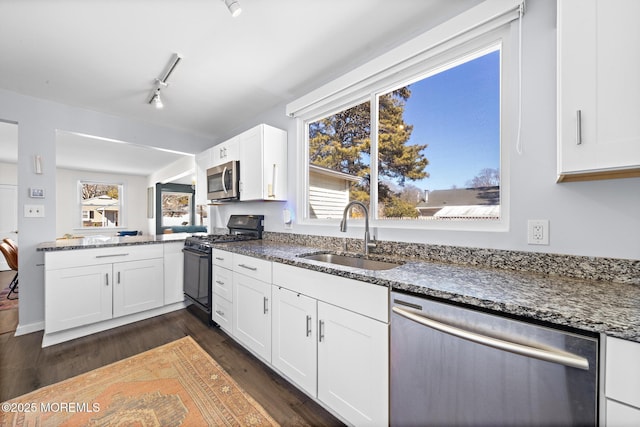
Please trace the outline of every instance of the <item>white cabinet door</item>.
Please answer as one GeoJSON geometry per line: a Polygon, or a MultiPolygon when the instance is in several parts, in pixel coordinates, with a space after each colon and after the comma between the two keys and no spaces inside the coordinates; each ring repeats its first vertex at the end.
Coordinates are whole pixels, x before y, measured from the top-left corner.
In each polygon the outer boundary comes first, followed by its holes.
{"type": "Polygon", "coordinates": [[[233,336],[256,354],[267,362],[271,362],[271,285],[256,279],[237,273],[233,271],[233,336]]]}
{"type": "Polygon", "coordinates": [[[640,409],[640,343],[609,337],[606,339],[605,378],[605,395],[609,398],[628,404],[640,409]]]}
{"type": "Polygon", "coordinates": [[[559,180],[576,180],[582,177],[593,179],[615,177],[640,176],[640,78],[640,49],[629,41],[640,41],[640,28],[636,21],[640,13],[640,3],[636,0],[563,0],[558,3],[558,166],[559,180]]]}
{"type": "Polygon", "coordinates": [[[635,427],[640,426],[640,409],[625,405],[612,400],[607,399],[606,404],[606,427],[635,427]]]}
{"type": "Polygon", "coordinates": [[[207,169],[213,166],[212,161],[212,149],[210,149],[195,155],[196,171],[196,182],[195,201],[196,205],[203,205],[207,204],[207,174],[206,176],[207,169]]]}
{"type": "Polygon", "coordinates": [[[375,426],[388,425],[388,392],[389,388],[388,375],[388,324],[374,320],[320,301],[318,301],[318,398],[354,425],[368,425],[375,426]]]}
{"type": "Polygon", "coordinates": [[[312,396],[316,396],[317,390],[317,369],[316,300],[301,294],[273,285],[272,290],[273,305],[272,356],[272,364],[301,388],[312,396]]]}
{"type": "Polygon", "coordinates": [[[46,271],[45,286],[45,333],[50,333],[98,322],[112,318],[112,289],[113,285],[111,264],[83,267],[77,267],[46,271]]]}
{"type": "Polygon", "coordinates": [[[287,135],[285,131],[262,124],[251,129],[239,135],[240,161],[240,200],[286,200],[287,162],[287,135]]]}
{"type": "Polygon", "coordinates": [[[158,259],[152,259],[119,263],[113,264],[114,283],[113,290],[113,316],[115,317],[127,315],[162,306],[164,301],[164,279],[163,258],[158,259]]]}
{"type": "Polygon", "coordinates": [[[178,242],[167,243],[163,244],[164,254],[164,304],[166,305],[184,301],[184,289],[183,285],[184,263],[184,255],[182,251],[184,244],[182,241],[178,242]]]}

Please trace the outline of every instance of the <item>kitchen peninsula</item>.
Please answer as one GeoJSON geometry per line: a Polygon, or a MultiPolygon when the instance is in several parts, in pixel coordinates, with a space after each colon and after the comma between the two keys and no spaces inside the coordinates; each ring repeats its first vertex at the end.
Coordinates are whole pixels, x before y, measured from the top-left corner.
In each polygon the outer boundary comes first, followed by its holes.
{"type": "Polygon", "coordinates": [[[118,237],[96,236],[77,239],[64,239],[40,244],[37,249],[44,252],[45,266],[45,331],[42,343],[44,347],[183,308],[186,306],[183,295],[183,263],[182,250],[187,234],[168,234],[157,236],[128,236],[118,237]]]}

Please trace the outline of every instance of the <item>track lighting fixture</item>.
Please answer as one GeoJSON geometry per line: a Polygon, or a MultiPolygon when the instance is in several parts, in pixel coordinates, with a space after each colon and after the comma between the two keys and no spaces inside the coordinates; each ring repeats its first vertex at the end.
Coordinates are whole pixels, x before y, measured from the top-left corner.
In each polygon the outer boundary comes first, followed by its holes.
{"type": "Polygon", "coordinates": [[[181,59],[180,55],[175,52],[172,56],[171,60],[161,77],[154,80],[154,86],[151,93],[147,99],[147,103],[150,104],[154,103],[155,107],[158,109],[162,109],[164,105],[160,96],[160,90],[168,87],[168,84],[166,82],[169,76],[170,76],[181,59]]]}
{"type": "Polygon", "coordinates": [[[240,15],[242,11],[241,7],[238,0],[223,0],[229,11],[234,18],[240,15]]]}

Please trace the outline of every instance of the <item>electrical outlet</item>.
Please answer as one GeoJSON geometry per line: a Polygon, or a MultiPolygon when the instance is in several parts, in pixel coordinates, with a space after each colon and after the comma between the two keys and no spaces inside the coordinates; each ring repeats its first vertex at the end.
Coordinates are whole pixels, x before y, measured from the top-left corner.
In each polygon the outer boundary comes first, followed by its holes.
{"type": "Polygon", "coordinates": [[[528,244],[537,245],[549,245],[549,220],[528,220],[528,244]]]}
{"type": "Polygon", "coordinates": [[[44,205],[29,205],[25,204],[24,207],[24,217],[28,217],[32,218],[39,217],[43,217],[45,216],[44,211],[44,205]]]}

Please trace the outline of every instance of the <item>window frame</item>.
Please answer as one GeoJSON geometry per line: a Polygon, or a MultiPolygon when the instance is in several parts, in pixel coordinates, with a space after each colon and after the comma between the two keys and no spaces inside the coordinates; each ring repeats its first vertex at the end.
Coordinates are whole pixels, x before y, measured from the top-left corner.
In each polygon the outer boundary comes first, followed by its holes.
{"type": "MultiPolygon", "coordinates": [[[[95,230],[99,231],[108,230],[120,230],[126,228],[126,221],[125,200],[124,202],[126,184],[124,182],[104,181],[89,179],[79,179],[77,185],[77,218],[77,229],[85,231],[90,230],[95,230]],[[83,212],[83,206],[82,189],[84,184],[106,185],[113,186],[118,186],[118,213],[119,225],[111,227],[97,226],[87,227],[89,226],[84,226],[85,216],[83,212]]],[[[90,211],[88,217],[91,219],[90,211]]]]}
{"type": "MultiPolygon", "coordinates": [[[[297,174],[299,184],[297,210],[301,213],[299,223],[303,225],[322,226],[337,226],[339,219],[317,219],[309,217],[309,123],[319,120],[363,102],[369,101],[372,109],[370,117],[377,117],[371,124],[371,158],[378,158],[378,96],[385,93],[437,73],[439,69],[445,69],[454,63],[464,63],[463,58],[471,60],[491,51],[497,46],[500,50],[500,175],[500,219],[454,219],[421,221],[411,220],[378,219],[375,214],[377,205],[377,186],[371,186],[370,198],[372,202],[369,207],[374,214],[370,216],[371,227],[384,228],[461,230],[470,231],[507,231],[509,227],[510,210],[509,205],[510,172],[509,163],[511,141],[514,141],[516,119],[514,113],[519,101],[516,87],[518,63],[511,25],[507,24],[461,44],[437,53],[418,63],[409,64],[390,77],[385,77],[363,90],[347,93],[342,102],[334,103],[330,105],[319,105],[296,117],[297,137],[303,142],[300,146],[297,174]]],[[[372,175],[377,176],[377,161],[370,165],[372,175]]],[[[363,224],[363,220],[355,219],[354,225],[363,224]]]]}

